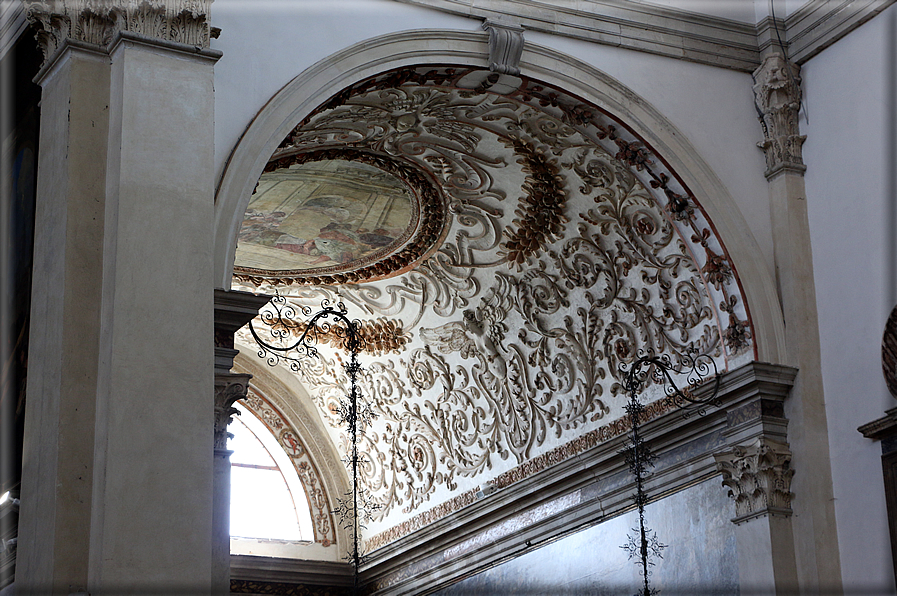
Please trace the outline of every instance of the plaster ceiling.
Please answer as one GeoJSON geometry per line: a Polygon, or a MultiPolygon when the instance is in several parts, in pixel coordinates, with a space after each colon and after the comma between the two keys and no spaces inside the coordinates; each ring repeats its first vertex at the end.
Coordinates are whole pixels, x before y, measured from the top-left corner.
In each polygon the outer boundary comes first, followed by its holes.
{"type": "MultiPolygon", "coordinates": [[[[323,182],[347,173],[341,192],[320,191],[330,197],[365,195],[362,204],[376,204],[381,192],[350,177],[379,169],[402,213],[422,214],[381,260],[373,247],[360,257],[310,250],[298,268],[295,254],[265,253],[264,267],[235,267],[235,287],[285,295],[290,306],[316,308],[325,300],[345,302],[351,317],[361,319],[369,349],[363,359],[362,392],[377,416],[360,441],[367,460],[362,475],[365,497],[378,507],[366,529],[369,548],[379,546],[465,504],[483,483],[509,483],[621,434],[624,399],[619,368],[644,351],[669,355],[675,363],[692,351],[711,355],[720,371],[754,358],[752,329],[735,268],[696,198],[655,152],[617,116],[537,81],[460,67],[420,67],[388,72],[344,90],[298,124],[272,157],[248,211],[237,262],[246,264],[251,243],[271,216],[270,231],[302,239],[351,220],[358,241],[373,228],[336,200],[302,213],[323,182]],[[278,184],[312,184],[317,190],[267,202],[278,184]],[[307,219],[308,232],[284,231],[293,213],[307,219]],[[321,273],[319,264],[344,268],[321,273]]],[[[324,344],[319,358],[306,360],[295,374],[308,389],[335,444],[344,452],[346,438],[336,415],[347,384],[339,350],[324,344]]],[[[655,414],[668,407],[656,386],[647,392],[655,414]]],[[[383,235],[395,240],[407,216],[403,215],[383,235]]]]}

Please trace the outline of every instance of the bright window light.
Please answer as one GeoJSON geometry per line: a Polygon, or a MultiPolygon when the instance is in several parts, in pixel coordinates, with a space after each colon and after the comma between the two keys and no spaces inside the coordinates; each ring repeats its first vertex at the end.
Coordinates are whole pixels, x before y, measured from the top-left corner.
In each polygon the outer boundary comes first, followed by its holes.
{"type": "Polygon", "coordinates": [[[230,534],[235,537],[264,539],[297,540],[313,540],[312,521],[307,497],[294,466],[273,435],[253,413],[240,404],[235,404],[241,415],[234,417],[227,430],[235,436],[228,442],[228,448],[233,451],[231,458],[231,495],[230,534]]]}

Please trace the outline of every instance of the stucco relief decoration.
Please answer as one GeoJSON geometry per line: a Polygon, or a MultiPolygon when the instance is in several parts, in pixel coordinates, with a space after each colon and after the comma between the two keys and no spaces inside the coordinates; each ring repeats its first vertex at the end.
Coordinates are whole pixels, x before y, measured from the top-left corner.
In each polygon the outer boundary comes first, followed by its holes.
{"type": "MultiPolygon", "coordinates": [[[[516,477],[532,462],[554,462],[579,452],[569,445],[586,437],[593,446],[625,431],[621,364],[631,362],[640,350],[669,355],[674,363],[693,351],[712,355],[720,372],[754,358],[752,329],[735,267],[696,198],[645,142],[611,115],[561,91],[521,76],[519,88],[504,94],[482,89],[482,73],[459,67],[393,70],[342,91],[297,125],[274,154],[258,189],[302,153],[351,151],[384,157],[383,163],[401,163],[430,181],[446,207],[444,229],[430,255],[406,270],[335,286],[235,272],[236,285],[257,291],[278,291],[294,304],[315,307],[325,299],[341,299],[360,319],[393,321],[408,339],[363,362],[362,387],[377,415],[359,448],[367,454],[362,481],[380,506],[369,534],[396,537],[390,529],[403,519],[402,532],[411,531],[408,514],[422,524],[468,502],[470,494],[487,481],[516,477]]],[[[347,387],[338,352],[322,350],[296,372],[318,405],[338,444],[345,442],[338,429],[338,405],[347,387]]],[[[651,416],[668,410],[661,386],[647,388],[651,416]]]]}
{"type": "Polygon", "coordinates": [[[738,446],[728,451],[715,456],[717,467],[723,478],[722,484],[729,489],[729,495],[735,502],[736,517],[732,520],[738,523],[764,514],[791,515],[790,503],[793,495],[790,491],[791,480],[794,472],[790,465],[792,455],[788,446],[774,441],[759,439],[750,445],[742,447],[738,446]]]}
{"type": "Polygon", "coordinates": [[[784,167],[788,167],[802,171],[806,170],[802,159],[802,146],[806,137],[799,134],[799,112],[801,103],[800,72],[799,66],[786,60],[781,54],[772,53],[766,57],[759,68],[753,73],[755,102],[765,138],[758,146],[764,150],[767,163],[767,177],[784,167]]]}
{"type": "Polygon", "coordinates": [[[41,2],[26,2],[26,16],[33,28],[45,61],[49,60],[66,39],[102,46],[106,46],[112,42],[118,32],[125,31],[152,38],[181,43],[200,48],[208,48],[211,35],[209,17],[212,0],[49,0],[41,2]]]}
{"type": "Polygon", "coordinates": [[[328,496],[315,466],[295,429],[289,424],[280,412],[254,390],[250,388],[247,395],[240,401],[257,416],[276,438],[295,467],[308,499],[313,522],[314,540],[325,547],[335,544],[335,528],[328,496]]]}

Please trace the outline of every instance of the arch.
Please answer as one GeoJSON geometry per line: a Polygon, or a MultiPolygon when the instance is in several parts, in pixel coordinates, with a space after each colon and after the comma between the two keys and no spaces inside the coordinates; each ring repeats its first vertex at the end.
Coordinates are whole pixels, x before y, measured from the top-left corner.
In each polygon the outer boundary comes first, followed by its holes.
{"type": "Polygon", "coordinates": [[[306,464],[307,470],[300,476],[307,493],[311,488],[325,504],[318,507],[312,506],[315,542],[303,551],[302,558],[340,561],[349,539],[346,531],[330,513],[337,507],[336,499],[350,491],[348,475],[308,393],[294,377],[279,367],[272,368],[255,357],[256,349],[238,340],[234,344],[240,351],[234,362],[235,371],[253,374],[247,407],[263,418],[279,418],[285,425],[275,435],[283,447],[286,434],[290,435],[288,442],[294,445],[298,442],[302,457],[296,457],[287,450],[291,460],[306,464]]]}
{"type": "MultiPolygon", "coordinates": [[[[230,287],[237,233],[254,187],[272,153],[295,125],[327,99],[353,83],[391,68],[424,64],[454,64],[485,67],[488,54],[488,35],[484,33],[446,30],[415,30],[381,36],[355,44],[313,65],[294,79],[273,97],[252,121],[229,157],[216,193],[215,220],[215,280],[222,287],[230,287]]],[[[761,252],[735,202],[724,185],[687,139],[654,107],[614,78],[579,60],[547,47],[526,43],[520,65],[521,73],[560,87],[616,115],[665,158],[696,196],[701,197],[702,205],[723,240],[737,268],[756,332],[757,359],[776,363],[784,357],[784,326],[774,281],[764,266],[761,252]]]]}

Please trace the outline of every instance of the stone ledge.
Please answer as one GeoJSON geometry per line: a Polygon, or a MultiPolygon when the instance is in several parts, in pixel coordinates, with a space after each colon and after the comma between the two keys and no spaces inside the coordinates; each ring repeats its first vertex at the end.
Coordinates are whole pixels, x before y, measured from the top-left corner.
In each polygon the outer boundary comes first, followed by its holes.
{"type": "MultiPolygon", "coordinates": [[[[751,73],[760,64],[761,52],[778,44],[771,16],[754,24],[628,0],[589,0],[580,4],[590,6],[590,10],[562,6],[543,0],[489,0],[478,2],[459,0],[398,0],[405,3],[478,19],[504,18],[512,20],[530,30],[553,34],[751,73]]],[[[791,60],[801,64],[881,12],[897,0],[811,0],[786,19],[775,20],[791,60]]]]}
{"type": "Polygon", "coordinates": [[[241,581],[290,583],[308,585],[353,586],[353,575],[351,566],[347,563],[327,561],[291,559],[249,555],[231,555],[230,560],[231,579],[241,581]]]}
{"type": "Polygon", "coordinates": [[[893,4],[896,0],[811,0],[786,19],[786,43],[788,47],[789,60],[802,64],[893,4]]]}
{"type": "MultiPolygon", "coordinates": [[[[618,436],[488,495],[372,552],[362,571],[362,582],[374,585],[373,594],[394,596],[419,593],[423,584],[432,590],[585,528],[631,510],[634,485],[620,452],[626,437],[618,436]]],[[[749,436],[758,436],[768,427],[775,435],[783,434],[788,422],[776,415],[783,410],[773,404],[784,400],[797,372],[794,368],[753,362],[723,375],[720,392],[721,407],[708,410],[703,416],[693,415],[685,418],[679,410],[668,411],[642,426],[643,435],[659,458],[645,488],[654,501],[717,476],[714,453],[749,436]],[[730,427],[728,412],[755,413],[737,417],[737,430],[730,427]]],[[[695,394],[708,390],[703,385],[695,394]]]]}

